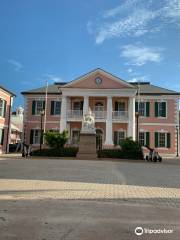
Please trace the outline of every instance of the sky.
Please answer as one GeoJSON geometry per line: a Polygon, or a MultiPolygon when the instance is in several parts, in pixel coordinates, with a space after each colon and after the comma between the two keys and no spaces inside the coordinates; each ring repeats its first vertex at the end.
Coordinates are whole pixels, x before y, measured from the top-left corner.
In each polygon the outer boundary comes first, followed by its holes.
{"type": "Polygon", "coordinates": [[[20,93],[23,91],[43,86],[47,80],[50,85],[54,82],[63,82],[70,81],[96,68],[101,68],[127,81],[149,81],[153,84],[178,91],[180,92],[180,0],[108,0],[32,0],[28,1],[20,0],[0,0],[0,84],[12,91],[17,95],[14,101],[14,108],[20,105],[23,106],[23,98],[20,93]]]}

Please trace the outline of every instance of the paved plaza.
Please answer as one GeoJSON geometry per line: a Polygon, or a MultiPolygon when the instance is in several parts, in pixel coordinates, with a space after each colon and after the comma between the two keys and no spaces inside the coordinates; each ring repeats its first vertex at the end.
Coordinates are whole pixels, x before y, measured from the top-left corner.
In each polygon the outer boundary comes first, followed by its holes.
{"type": "Polygon", "coordinates": [[[143,239],[179,239],[180,231],[180,160],[166,160],[161,163],[151,163],[134,161],[105,161],[46,159],[40,159],[2,158],[0,161],[0,239],[16,240],[23,240],[78,239],[86,239],[90,240],[97,239],[143,239]],[[134,229],[139,226],[143,228],[154,229],[172,229],[174,233],[162,234],[149,234],[145,233],[138,237],[134,234],[134,229]]]}

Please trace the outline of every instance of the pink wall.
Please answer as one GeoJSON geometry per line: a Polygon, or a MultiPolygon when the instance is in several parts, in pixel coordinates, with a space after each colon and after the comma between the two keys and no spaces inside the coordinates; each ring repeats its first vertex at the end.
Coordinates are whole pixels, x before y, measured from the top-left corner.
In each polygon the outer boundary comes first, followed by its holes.
{"type": "Polygon", "coordinates": [[[172,99],[168,99],[167,102],[167,118],[159,117],[160,118],[155,117],[155,111],[154,107],[156,100],[152,99],[147,101],[151,102],[150,103],[150,117],[140,117],[139,121],[143,123],[163,123],[161,124],[166,123],[175,123],[175,117],[177,116],[176,113],[176,100],[172,99]]]}
{"type": "MultiPolygon", "coordinates": [[[[148,126],[140,125],[140,130],[143,130],[145,132],[150,132],[150,146],[151,148],[155,148],[155,132],[166,132],[171,134],[171,148],[156,148],[156,149],[159,153],[168,154],[172,154],[176,152],[176,128],[172,126],[148,126]]],[[[145,150],[147,151],[146,148],[145,150]]]]}
{"type": "Polygon", "coordinates": [[[0,145],[0,152],[5,152],[6,150],[7,143],[8,127],[9,116],[10,102],[10,98],[11,98],[9,94],[4,92],[4,91],[0,89],[0,98],[4,98],[2,99],[6,100],[7,103],[6,108],[6,113],[5,118],[0,117],[0,124],[1,128],[4,128],[4,137],[3,146],[0,145]]]}
{"type": "MultiPolygon", "coordinates": [[[[161,153],[170,154],[174,154],[176,151],[176,145],[175,140],[176,138],[175,127],[171,126],[165,126],[164,124],[176,124],[176,100],[171,99],[167,100],[167,118],[159,118],[155,117],[154,110],[154,104],[155,100],[151,99],[150,102],[150,117],[139,117],[139,129],[150,132],[150,137],[151,147],[154,148],[154,132],[163,130],[171,133],[171,149],[157,149],[161,153]],[[143,123],[147,124],[149,125],[143,125],[143,123]],[[158,123],[162,125],[157,126],[158,123]]],[[[27,115],[28,123],[26,123],[26,130],[27,142],[29,145],[30,133],[30,129],[36,128],[40,128],[40,116],[32,116],[32,100],[36,99],[37,101],[38,96],[34,94],[34,98],[27,98],[27,109],[26,113],[27,115]]],[[[59,100],[58,96],[48,95],[48,103],[47,120],[46,129],[59,129],[60,121],[60,116],[56,116],[50,115],[51,100],[59,100]]],[[[89,97],[89,106],[93,109],[96,101],[103,101],[106,111],[107,103],[107,98],[103,97],[89,97]]],[[[128,123],[113,123],[113,132],[118,130],[123,129],[127,132],[128,127],[128,123]]],[[[104,139],[105,141],[106,127],[106,122],[96,122],[96,128],[102,129],[104,133],[104,139]]],[[[128,110],[128,98],[113,98],[113,111],[115,107],[115,101],[120,100],[125,101],[126,105],[126,110],[128,110]]],[[[81,129],[81,122],[70,122],[70,129],[75,128],[81,129]]],[[[73,99],[79,99],[83,100],[83,98],[75,97],[71,97],[71,108],[73,99]]]]}

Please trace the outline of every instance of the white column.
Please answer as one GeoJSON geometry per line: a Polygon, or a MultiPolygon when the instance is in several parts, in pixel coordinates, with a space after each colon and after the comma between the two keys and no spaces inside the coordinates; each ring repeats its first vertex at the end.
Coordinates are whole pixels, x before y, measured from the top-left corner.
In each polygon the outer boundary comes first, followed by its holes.
{"type": "Polygon", "coordinates": [[[132,137],[133,140],[135,140],[135,97],[131,97],[129,98],[128,107],[128,120],[129,118],[128,125],[128,137],[132,137]]]}
{"type": "Polygon", "coordinates": [[[107,113],[106,128],[106,137],[105,144],[108,145],[113,145],[112,136],[112,97],[108,97],[107,100],[107,113]]]}
{"type": "Polygon", "coordinates": [[[84,96],[83,110],[83,115],[87,113],[89,109],[89,96],[84,96]]]}
{"type": "Polygon", "coordinates": [[[61,115],[60,128],[60,132],[61,132],[66,129],[67,125],[67,98],[66,96],[62,96],[61,109],[61,115]]]}

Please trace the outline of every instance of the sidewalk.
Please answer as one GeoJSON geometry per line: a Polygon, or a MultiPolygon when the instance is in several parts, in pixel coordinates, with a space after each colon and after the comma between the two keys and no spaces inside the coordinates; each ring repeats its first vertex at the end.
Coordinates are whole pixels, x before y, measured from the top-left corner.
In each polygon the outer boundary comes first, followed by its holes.
{"type": "Polygon", "coordinates": [[[6,154],[2,154],[0,155],[0,159],[3,158],[8,158],[12,159],[13,158],[17,159],[22,158],[22,154],[20,153],[10,153],[6,154]]]}

